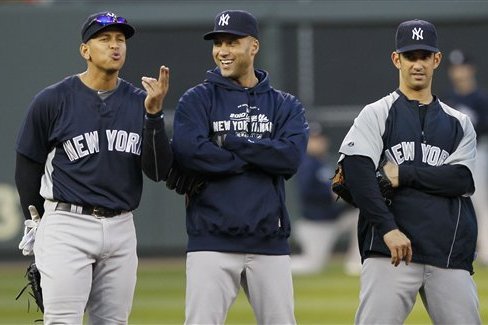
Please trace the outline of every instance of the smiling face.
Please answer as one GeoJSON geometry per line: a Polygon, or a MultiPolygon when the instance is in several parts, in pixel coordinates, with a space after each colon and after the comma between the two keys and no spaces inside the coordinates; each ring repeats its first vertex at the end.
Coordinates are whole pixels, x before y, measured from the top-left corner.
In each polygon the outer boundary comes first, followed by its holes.
{"type": "Polygon", "coordinates": [[[98,33],[88,41],[82,44],[80,50],[82,55],[87,61],[89,66],[94,69],[110,74],[116,73],[121,69],[125,62],[126,54],[126,38],[124,34],[116,28],[106,28],[98,33]]]}
{"type": "Polygon", "coordinates": [[[418,92],[431,92],[432,81],[434,70],[439,66],[442,56],[440,52],[435,53],[423,50],[417,50],[402,53],[392,52],[392,61],[399,71],[400,79],[400,90],[405,93],[418,92]]]}
{"type": "Polygon", "coordinates": [[[222,76],[232,79],[243,87],[251,87],[255,85],[256,79],[254,72],[254,59],[259,49],[259,41],[255,38],[251,36],[245,36],[245,37],[224,33],[224,34],[215,35],[212,54],[215,62],[220,69],[222,76]]]}

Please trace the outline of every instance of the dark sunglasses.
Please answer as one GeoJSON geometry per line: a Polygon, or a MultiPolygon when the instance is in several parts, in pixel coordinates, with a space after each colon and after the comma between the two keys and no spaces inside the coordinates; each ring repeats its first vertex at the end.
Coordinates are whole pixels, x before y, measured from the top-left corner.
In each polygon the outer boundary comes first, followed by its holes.
{"type": "Polygon", "coordinates": [[[114,14],[112,13],[108,13],[106,14],[100,15],[93,19],[93,20],[90,25],[96,22],[97,23],[103,26],[106,26],[115,23],[127,24],[128,23],[127,19],[126,19],[122,17],[118,17],[114,14]]]}

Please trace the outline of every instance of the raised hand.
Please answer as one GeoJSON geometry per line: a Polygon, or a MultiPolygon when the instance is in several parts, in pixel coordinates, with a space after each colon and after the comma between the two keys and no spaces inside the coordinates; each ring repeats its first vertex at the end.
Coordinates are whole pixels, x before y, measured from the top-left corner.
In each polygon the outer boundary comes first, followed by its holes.
{"type": "Polygon", "coordinates": [[[144,76],[141,78],[143,87],[146,89],[147,95],[144,103],[147,113],[154,114],[158,113],[162,110],[163,102],[168,90],[169,86],[169,68],[164,65],[160,67],[159,78],[157,79],[150,77],[146,77],[144,76]]]}

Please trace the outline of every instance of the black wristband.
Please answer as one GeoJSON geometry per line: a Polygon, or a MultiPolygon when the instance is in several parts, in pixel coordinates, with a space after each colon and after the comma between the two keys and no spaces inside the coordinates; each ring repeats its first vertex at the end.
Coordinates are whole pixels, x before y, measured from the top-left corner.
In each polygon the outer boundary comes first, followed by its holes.
{"type": "Polygon", "coordinates": [[[154,114],[153,114],[146,112],[145,116],[147,120],[148,119],[152,119],[159,118],[163,119],[164,118],[164,114],[163,111],[160,111],[158,112],[154,114]]]}

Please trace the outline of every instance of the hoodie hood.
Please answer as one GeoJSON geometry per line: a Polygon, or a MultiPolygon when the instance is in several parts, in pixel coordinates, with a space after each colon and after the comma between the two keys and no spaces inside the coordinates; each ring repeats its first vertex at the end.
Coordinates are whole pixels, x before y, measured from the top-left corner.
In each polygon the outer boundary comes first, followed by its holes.
{"type": "Polygon", "coordinates": [[[224,88],[236,90],[240,91],[244,91],[248,90],[254,93],[263,93],[271,90],[272,88],[269,83],[268,74],[267,72],[263,70],[255,69],[255,74],[258,79],[258,84],[252,88],[247,88],[243,87],[232,81],[232,79],[228,78],[222,76],[219,68],[215,68],[215,69],[207,71],[206,76],[205,82],[213,83],[217,86],[224,88]]]}

